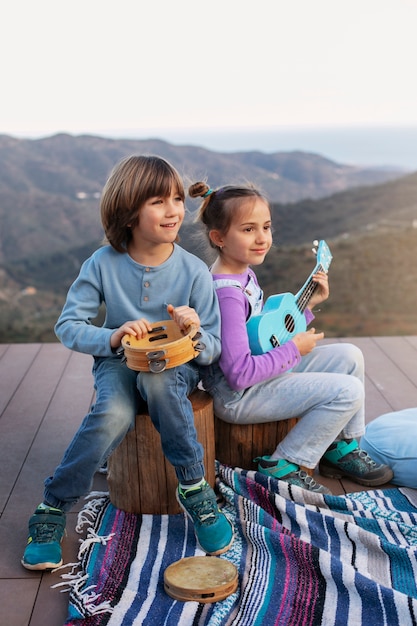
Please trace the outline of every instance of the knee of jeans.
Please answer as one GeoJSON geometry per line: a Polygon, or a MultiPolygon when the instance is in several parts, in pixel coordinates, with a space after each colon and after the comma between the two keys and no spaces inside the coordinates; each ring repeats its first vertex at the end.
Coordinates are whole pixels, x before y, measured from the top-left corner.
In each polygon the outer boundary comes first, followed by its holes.
{"type": "Polygon", "coordinates": [[[365,393],[364,386],[360,380],[353,377],[349,377],[349,384],[345,388],[345,393],[348,397],[348,400],[358,411],[363,404],[365,399],[365,393]]]}
{"type": "Polygon", "coordinates": [[[345,355],[346,360],[350,363],[351,370],[350,371],[351,374],[361,375],[364,371],[364,357],[362,351],[358,347],[353,344],[341,344],[345,346],[345,355]]]}
{"type": "Polygon", "coordinates": [[[182,367],[176,367],[158,373],[140,372],[137,377],[137,387],[140,394],[148,403],[152,398],[164,398],[167,394],[169,390],[183,391],[188,394],[197,386],[198,378],[196,371],[187,368],[187,363],[182,367]]]}
{"type": "Polygon", "coordinates": [[[118,430],[121,432],[129,430],[134,425],[136,414],[135,408],[128,402],[123,402],[119,397],[118,401],[110,403],[106,412],[106,421],[110,428],[118,430]]]}
{"type": "Polygon", "coordinates": [[[141,396],[146,400],[152,397],[161,397],[166,391],[167,387],[170,383],[171,379],[173,379],[174,374],[173,370],[167,370],[159,374],[144,372],[139,372],[137,379],[137,387],[141,396]]]}

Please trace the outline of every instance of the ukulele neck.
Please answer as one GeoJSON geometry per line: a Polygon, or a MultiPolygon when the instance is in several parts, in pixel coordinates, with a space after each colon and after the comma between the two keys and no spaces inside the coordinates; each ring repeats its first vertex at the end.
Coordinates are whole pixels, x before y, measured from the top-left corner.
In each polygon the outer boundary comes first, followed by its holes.
{"type": "Polygon", "coordinates": [[[318,285],[313,279],[313,275],[320,271],[324,271],[323,265],[318,264],[312,272],[304,285],[298,293],[296,297],[296,301],[298,309],[303,313],[307,307],[312,297],[318,286],[318,285]]]}

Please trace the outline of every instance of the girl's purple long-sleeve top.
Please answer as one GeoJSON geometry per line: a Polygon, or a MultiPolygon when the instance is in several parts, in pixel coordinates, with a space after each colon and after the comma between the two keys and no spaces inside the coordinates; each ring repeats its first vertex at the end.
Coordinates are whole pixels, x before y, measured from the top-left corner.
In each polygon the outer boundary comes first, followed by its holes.
{"type": "MultiPolygon", "coordinates": [[[[246,325],[250,309],[249,301],[244,291],[232,286],[226,286],[217,290],[221,314],[221,342],[222,350],[219,365],[230,387],[235,390],[239,391],[271,378],[275,377],[294,368],[301,361],[301,355],[295,343],[291,340],[261,355],[251,355],[246,325]]],[[[213,280],[225,278],[238,281],[245,288],[251,276],[257,285],[256,277],[253,271],[250,269],[242,274],[213,274],[213,280]]],[[[306,308],[305,314],[307,325],[314,317],[310,310],[306,308]]]]}

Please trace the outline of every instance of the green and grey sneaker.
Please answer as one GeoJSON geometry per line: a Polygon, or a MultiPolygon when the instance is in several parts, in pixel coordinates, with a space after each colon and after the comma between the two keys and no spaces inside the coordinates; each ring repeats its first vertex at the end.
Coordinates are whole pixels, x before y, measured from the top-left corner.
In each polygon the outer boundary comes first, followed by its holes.
{"type": "Polygon", "coordinates": [[[343,440],[336,442],[330,446],[322,458],[319,464],[319,472],[324,476],[335,478],[347,477],[359,484],[367,486],[377,486],[382,485],[390,481],[393,477],[393,473],[389,466],[381,464],[377,464],[368,454],[368,453],[360,448],[355,438],[350,440],[343,440]]]}
{"type": "Polygon", "coordinates": [[[253,460],[258,463],[258,471],[263,474],[289,483],[295,485],[312,492],[323,494],[331,494],[331,492],[327,487],[316,482],[312,476],[311,476],[298,465],[290,462],[284,459],[274,460],[267,456],[261,456],[253,460]]]}
{"type": "Polygon", "coordinates": [[[28,540],[21,563],[26,568],[32,570],[44,570],[53,569],[62,565],[62,559],[61,542],[65,531],[66,517],[64,512],[56,508],[40,505],[32,516],[29,521],[29,533],[28,540]]]}
{"type": "Polygon", "coordinates": [[[200,546],[207,554],[214,555],[218,555],[227,551],[230,547],[234,538],[233,528],[232,524],[223,512],[219,509],[214,491],[205,480],[201,487],[184,490],[178,487],[177,492],[177,499],[181,507],[194,524],[194,529],[196,537],[200,546]]]}

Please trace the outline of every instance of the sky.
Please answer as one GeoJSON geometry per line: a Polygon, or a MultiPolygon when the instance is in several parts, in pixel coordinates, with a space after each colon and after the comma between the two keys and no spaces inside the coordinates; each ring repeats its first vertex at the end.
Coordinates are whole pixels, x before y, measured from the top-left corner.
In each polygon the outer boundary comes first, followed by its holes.
{"type": "Polygon", "coordinates": [[[103,134],[110,136],[161,136],[168,130],[216,129],[381,126],[417,126],[417,88],[416,71],[417,49],[417,0],[216,0],[202,3],[195,0],[74,0],[67,2],[52,0],[7,0],[0,10],[1,24],[0,51],[2,60],[1,83],[0,133],[26,137],[46,136],[57,132],[103,134]]]}

